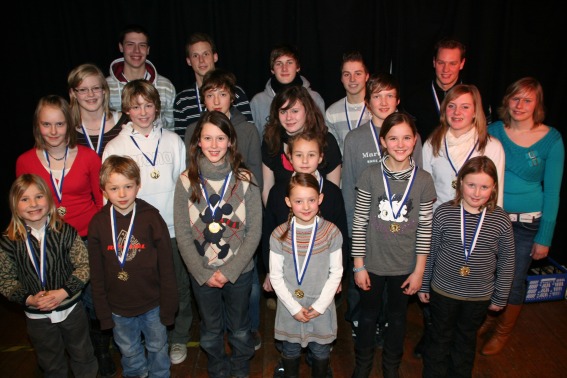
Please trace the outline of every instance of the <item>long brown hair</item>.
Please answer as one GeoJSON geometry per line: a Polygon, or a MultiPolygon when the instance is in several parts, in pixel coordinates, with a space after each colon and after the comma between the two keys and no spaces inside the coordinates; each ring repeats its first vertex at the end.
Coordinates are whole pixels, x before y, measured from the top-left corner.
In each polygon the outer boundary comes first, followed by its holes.
{"type": "Polygon", "coordinates": [[[458,207],[463,199],[462,184],[463,179],[469,174],[484,173],[491,177],[494,183],[491,194],[486,203],[479,207],[479,210],[483,210],[485,206],[488,211],[492,211],[497,207],[498,193],[498,175],[496,167],[493,161],[489,158],[485,156],[476,156],[467,161],[460,170],[457,177],[455,198],[451,204],[458,207]]]}
{"type": "Polygon", "coordinates": [[[280,110],[287,110],[293,107],[298,101],[304,106],[306,115],[305,124],[302,131],[308,132],[320,135],[325,137],[328,130],[322,113],[317,106],[306,88],[302,86],[290,86],[278,93],[272,100],[268,122],[265,127],[263,140],[266,145],[271,156],[277,155],[280,150],[282,145],[281,134],[283,127],[279,119],[279,114],[280,110]]]}
{"type": "Polygon", "coordinates": [[[484,112],[480,93],[477,87],[473,85],[458,84],[451,88],[440,105],[440,123],[433,131],[429,139],[432,146],[433,154],[435,157],[439,156],[439,152],[441,148],[443,140],[450,127],[450,126],[447,120],[446,110],[449,103],[459,97],[465,94],[470,94],[472,97],[475,110],[475,114],[473,118],[473,127],[477,129],[478,145],[477,150],[481,153],[483,153],[490,138],[487,131],[486,117],[484,112]]]}
{"type": "MultiPolygon", "coordinates": [[[[286,197],[289,198],[293,189],[299,186],[314,189],[319,195],[319,184],[316,178],[312,174],[308,173],[302,173],[296,172],[291,178],[286,191],[286,197]]],[[[291,221],[294,215],[291,208],[288,216],[287,223],[288,227],[284,232],[279,238],[282,241],[286,239],[291,227],[291,221]]]]}
{"type": "Polygon", "coordinates": [[[236,178],[242,181],[247,181],[252,183],[250,179],[251,175],[244,164],[242,156],[237,149],[237,138],[235,129],[227,116],[221,112],[215,111],[207,111],[202,114],[198,121],[189,143],[188,154],[189,159],[187,174],[191,184],[192,192],[189,201],[199,203],[201,195],[198,160],[204,156],[199,144],[203,127],[208,123],[212,124],[219,128],[224,134],[228,136],[230,143],[226,156],[229,161],[232,171],[236,178]]]}
{"type": "Polygon", "coordinates": [[[16,179],[11,186],[9,193],[9,205],[11,213],[11,220],[4,234],[12,241],[19,240],[26,240],[27,234],[25,221],[18,215],[18,203],[26,190],[32,185],[36,186],[39,192],[45,196],[49,208],[48,213],[48,227],[57,233],[61,230],[63,223],[62,219],[58,215],[51,191],[44,179],[37,175],[33,174],[23,174],[16,179]]]}

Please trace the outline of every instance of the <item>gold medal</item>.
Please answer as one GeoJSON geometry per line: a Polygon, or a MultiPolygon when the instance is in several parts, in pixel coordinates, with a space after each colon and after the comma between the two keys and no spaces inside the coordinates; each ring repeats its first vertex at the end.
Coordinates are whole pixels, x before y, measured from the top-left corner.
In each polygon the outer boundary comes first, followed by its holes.
{"type": "Polygon", "coordinates": [[[118,272],[117,278],[122,281],[127,281],[129,277],[128,273],[122,270],[123,271],[118,272]]]}
{"type": "Polygon", "coordinates": [[[294,292],[295,296],[300,299],[304,297],[304,292],[300,289],[296,289],[294,292]]]}
{"type": "Polygon", "coordinates": [[[457,185],[457,179],[456,179],[452,181],[451,185],[453,189],[456,189],[457,185]]]}
{"type": "Polygon", "coordinates": [[[220,224],[216,222],[213,222],[208,225],[208,227],[209,231],[214,234],[215,234],[221,230],[221,226],[220,224]]]}
{"type": "Polygon", "coordinates": [[[401,228],[399,223],[391,223],[389,227],[390,232],[395,233],[399,232],[401,228]]]}
{"type": "Polygon", "coordinates": [[[160,177],[160,173],[157,169],[153,169],[150,173],[150,177],[153,179],[158,179],[160,177]]]}
{"type": "Polygon", "coordinates": [[[64,217],[66,214],[66,208],[62,206],[59,206],[57,209],[58,214],[62,217],[64,217]]]}
{"type": "Polygon", "coordinates": [[[470,267],[466,266],[462,266],[460,269],[460,275],[463,277],[468,276],[470,273],[470,267]]]}

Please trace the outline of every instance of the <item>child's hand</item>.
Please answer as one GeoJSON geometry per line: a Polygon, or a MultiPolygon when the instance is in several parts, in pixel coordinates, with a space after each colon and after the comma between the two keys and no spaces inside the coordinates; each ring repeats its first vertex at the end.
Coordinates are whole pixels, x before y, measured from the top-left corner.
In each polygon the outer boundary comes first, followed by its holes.
{"type": "Polygon", "coordinates": [[[269,273],[266,273],[265,279],[263,285],[263,289],[267,292],[272,292],[274,291],[269,277],[269,273]]]}
{"type": "Polygon", "coordinates": [[[430,294],[429,293],[425,293],[419,292],[417,293],[418,297],[422,303],[429,303],[430,298],[430,294]]]}
{"type": "Polygon", "coordinates": [[[319,312],[314,309],[310,306],[305,315],[308,319],[313,319],[319,316],[320,314],[319,312]]]}
{"type": "Polygon", "coordinates": [[[337,289],[336,294],[340,293],[342,290],[342,283],[343,282],[339,283],[339,285],[337,289]]]}
{"type": "Polygon", "coordinates": [[[497,312],[501,311],[504,307],[499,306],[492,304],[490,304],[488,308],[488,310],[497,312]]]}
{"type": "Polygon", "coordinates": [[[304,323],[309,321],[309,319],[306,315],[307,311],[305,308],[302,308],[299,312],[292,316],[298,321],[304,323]]]}
{"type": "Polygon", "coordinates": [[[367,270],[363,270],[358,272],[354,273],[354,280],[356,285],[362,290],[366,291],[370,290],[370,279],[367,270]]]}
{"type": "Polygon", "coordinates": [[[62,289],[56,289],[58,290],[45,291],[41,291],[34,296],[34,298],[36,301],[36,306],[39,310],[44,311],[51,311],[57,308],[64,299],[68,297],[68,295],[66,291],[62,289]]]}
{"type": "Polygon", "coordinates": [[[228,281],[228,280],[220,270],[217,270],[214,274],[213,276],[215,276],[218,282],[222,284],[223,287],[228,281]]]}
{"type": "Polygon", "coordinates": [[[412,295],[418,292],[422,285],[423,278],[423,274],[418,274],[420,273],[413,272],[413,273],[408,276],[408,277],[401,286],[402,290],[403,288],[403,293],[407,295],[412,295]]]}

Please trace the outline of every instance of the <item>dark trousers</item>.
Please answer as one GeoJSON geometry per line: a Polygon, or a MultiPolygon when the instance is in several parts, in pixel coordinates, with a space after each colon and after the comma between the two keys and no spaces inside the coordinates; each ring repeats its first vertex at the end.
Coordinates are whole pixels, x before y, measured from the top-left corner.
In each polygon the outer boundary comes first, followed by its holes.
{"type": "Polygon", "coordinates": [[[425,347],[423,377],[471,377],[474,363],[476,348],[476,334],[487,313],[490,301],[463,301],[444,296],[432,290],[430,296],[430,305],[432,325],[429,335],[429,344],[425,347]]]}
{"type": "Polygon", "coordinates": [[[407,308],[409,296],[404,294],[401,285],[407,279],[408,275],[396,276],[379,276],[369,272],[369,276],[371,281],[371,289],[368,291],[363,291],[359,289],[360,299],[359,306],[360,310],[358,332],[356,342],[356,348],[361,350],[375,347],[375,339],[376,325],[382,305],[382,296],[386,293],[388,300],[388,304],[386,307],[386,318],[388,322],[388,326],[385,331],[384,338],[383,361],[385,357],[394,366],[400,363],[403,353],[403,345],[405,336],[406,324],[407,308]]]}
{"type": "Polygon", "coordinates": [[[38,362],[46,377],[55,377],[68,378],[68,365],[65,350],[68,354],[72,371],[75,377],[97,377],[98,366],[89,337],[89,327],[87,317],[82,303],[79,301],[63,322],[52,323],[50,319],[31,319],[26,317],[27,331],[37,355],[38,362]]]}

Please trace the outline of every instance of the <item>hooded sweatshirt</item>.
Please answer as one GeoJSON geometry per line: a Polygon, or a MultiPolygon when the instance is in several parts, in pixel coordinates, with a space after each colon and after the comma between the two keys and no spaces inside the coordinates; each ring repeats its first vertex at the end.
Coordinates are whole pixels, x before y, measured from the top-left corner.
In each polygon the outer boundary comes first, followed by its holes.
{"type": "Polygon", "coordinates": [[[185,145],[179,136],[172,131],[166,130],[161,127],[161,122],[157,119],[156,124],[147,137],[134,130],[131,122],[125,125],[119,135],[109,142],[105,148],[102,158],[103,162],[109,155],[129,156],[135,160],[140,168],[141,178],[141,188],[137,196],[148,202],[159,210],[169,229],[171,238],[175,237],[173,222],[173,197],[178,176],[185,170],[185,145]],[[155,171],[159,172],[159,177],[153,179],[151,174],[155,171]],[[151,166],[150,162],[155,157],[155,165],[151,166]]]}
{"type": "MultiPolygon", "coordinates": [[[[250,103],[253,119],[261,137],[262,137],[264,128],[267,122],[270,112],[271,103],[276,94],[271,85],[271,78],[266,83],[264,91],[260,92],[255,95],[250,103]]],[[[310,82],[305,77],[301,76],[300,77],[303,82],[303,85],[309,92],[311,96],[323,114],[325,114],[325,106],[324,101],[320,94],[310,88],[310,82]]]]}
{"type": "MultiPolygon", "coordinates": [[[[158,74],[154,65],[148,60],[146,60],[146,73],[144,78],[153,84],[158,91],[160,96],[161,106],[160,116],[165,129],[173,129],[174,123],[173,106],[176,94],[175,88],[170,80],[158,74]]],[[[118,58],[111,63],[110,68],[110,74],[106,79],[110,89],[110,107],[115,110],[122,111],[121,100],[122,90],[128,81],[123,74],[124,70],[124,58],[118,58]]]]}

